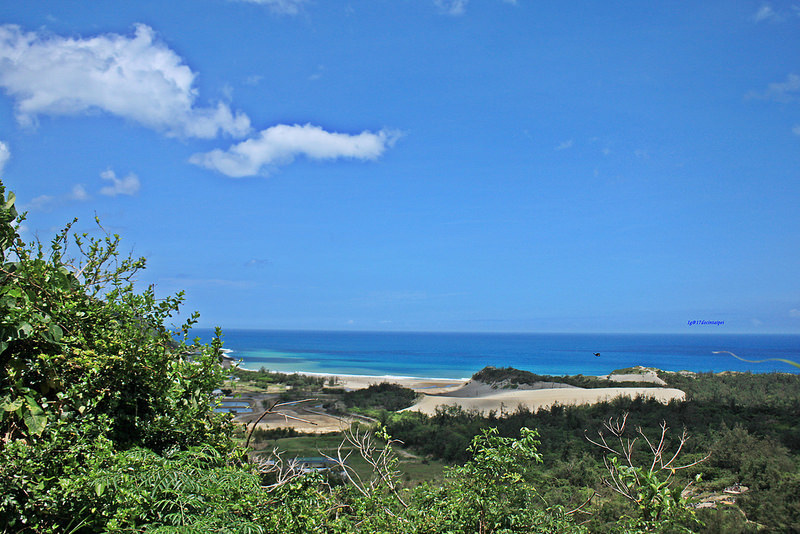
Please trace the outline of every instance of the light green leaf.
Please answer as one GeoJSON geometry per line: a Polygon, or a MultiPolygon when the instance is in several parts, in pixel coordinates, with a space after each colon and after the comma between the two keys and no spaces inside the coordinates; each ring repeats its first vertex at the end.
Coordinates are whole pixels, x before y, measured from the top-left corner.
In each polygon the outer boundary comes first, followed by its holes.
{"type": "Polygon", "coordinates": [[[62,339],[63,335],[63,330],[57,325],[51,323],[48,328],[48,331],[53,342],[58,343],[62,339]]]}
{"type": "Polygon", "coordinates": [[[27,322],[22,322],[24,323],[19,324],[17,328],[18,336],[21,338],[25,338],[30,336],[34,328],[27,322]]]}
{"type": "Polygon", "coordinates": [[[18,410],[23,405],[23,401],[21,398],[17,398],[15,401],[6,400],[0,405],[0,409],[7,412],[12,412],[18,410]]]}
{"type": "Polygon", "coordinates": [[[47,422],[47,416],[41,408],[31,396],[24,396],[28,410],[25,410],[23,414],[23,421],[31,434],[38,436],[43,432],[47,422]]]}
{"type": "Polygon", "coordinates": [[[15,193],[13,192],[8,192],[8,197],[6,201],[3,205],[3,210],[11,210],[14,205],[16,198],[15,193]]]}

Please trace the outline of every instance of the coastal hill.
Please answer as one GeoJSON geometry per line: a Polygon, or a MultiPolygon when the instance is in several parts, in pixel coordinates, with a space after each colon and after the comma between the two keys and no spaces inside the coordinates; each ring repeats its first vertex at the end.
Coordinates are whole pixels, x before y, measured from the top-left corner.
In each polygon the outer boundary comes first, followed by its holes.
{"type": "Polygon", "coordinates": [[[609,401],[619,397],[637,398],[651,398],[663,403],[685,399],[685,393],[679,389],[642,386],[647,383],[665,385],[664,381],[659,378],[654,370],[645,370],[638,373],[613,374],[601,377],[550,377],[510,368],[499,369],[488,367],[474,375],[472,380],[460,388],[446,393],[423,394],[419,401],[407,409],[433,415],[440,406],[458,406],[466,410],[474,410],[481,413],[496,412],[501,414],[522,406],[534,411],[556,405],[578,405],[609,401]],[[631,387],[608,387],[611,382],[633,382],[631,387]]]}

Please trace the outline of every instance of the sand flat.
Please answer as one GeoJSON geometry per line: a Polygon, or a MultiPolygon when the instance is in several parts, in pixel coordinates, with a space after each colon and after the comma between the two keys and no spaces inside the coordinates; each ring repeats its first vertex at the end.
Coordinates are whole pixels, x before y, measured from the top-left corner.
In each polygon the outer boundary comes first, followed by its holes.
{"type": "Polygon", "coordinates": [[[337,387],[342,387],[353,390],[366,388],[371,385],[375,385],[386,382],[396,384],[412,389],[421,393],[429,392],[442,393],[446,393],[460,388],[467,384],[469,380],[459,379],[419,378],[407,377],[385,376],[347,375],[323,375],[327,378],[332,377],[336,380],[337,387]]]}
{"type": "Polygon", "coordinates": [[[561,388],[530,390],[496,390],[499,392],[473,397],[450,397],[446,395],[424,395],[420,401],[405,410],[417,411],[430,415],[435,414],[436,408],[443,405],[457,405],[467,410],[475,410],[485,413],[494,409],[499,415],[502,408],[506,413],[515,411],[521,404],[532,410],[551,406],[557,403],[561,405],[591,404],[610,400],[622,396],[634,398],[640,396],[657,400],[666,403],[672,400],[685,400],[684,391],[672,388],[633,388],[617,387],[591,389],[575,388],[561,388]]]}

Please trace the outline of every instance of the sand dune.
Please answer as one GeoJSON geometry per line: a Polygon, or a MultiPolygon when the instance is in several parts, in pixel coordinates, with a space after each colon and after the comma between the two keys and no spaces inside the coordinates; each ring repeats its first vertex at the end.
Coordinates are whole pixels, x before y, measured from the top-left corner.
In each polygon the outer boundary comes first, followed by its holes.
{"type": "Polygon", "coordinates": [[[420,401],[405,410],[422,412],[430,415],[434,414],[438,406],[447,405],[457,405],[467,410],[475,410],[485,413],[494,409],[500,415],[501,409],[506,413],[515,411],[520,404],[532,410],[551,406],[557,403],[562,405],[589,404],[610,400],[622,396],[652,398],[665,403],[674,399],[685,400],[685,392],[672,388],[627,388],[623,387],[586,389],[574,387],[560,388],[517,390],[494,390],[472,397],[440,395],[424,395],[420,401]]]}

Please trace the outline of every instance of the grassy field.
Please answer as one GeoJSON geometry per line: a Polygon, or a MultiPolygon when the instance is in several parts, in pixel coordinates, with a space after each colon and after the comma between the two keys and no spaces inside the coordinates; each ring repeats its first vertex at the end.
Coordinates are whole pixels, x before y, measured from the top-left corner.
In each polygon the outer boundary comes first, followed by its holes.
{"type": "MultiPolygon", "coordinates": [[[[295,457],[320,457],[326,454],[335,458],[339,447],[343,440],[343,436],[339,434],[273,439],[254,444],[254,449],[269,452],[276,448],[284,453],[283,457],[287,459],[295,457]]],[[[401,473],[401,482],[408,487],[412,487],[426,481],[442,480],[444,465],[440,462],[421,458],[408,452],[401,448],[396,448],[399,461],[398,467],[401,473]]],[[[371,467],[352,446],[346,446],[342,448],[342,455],[350,453],[347,463],[362,477],[369,477],[371,473],[371,467]]]]}

